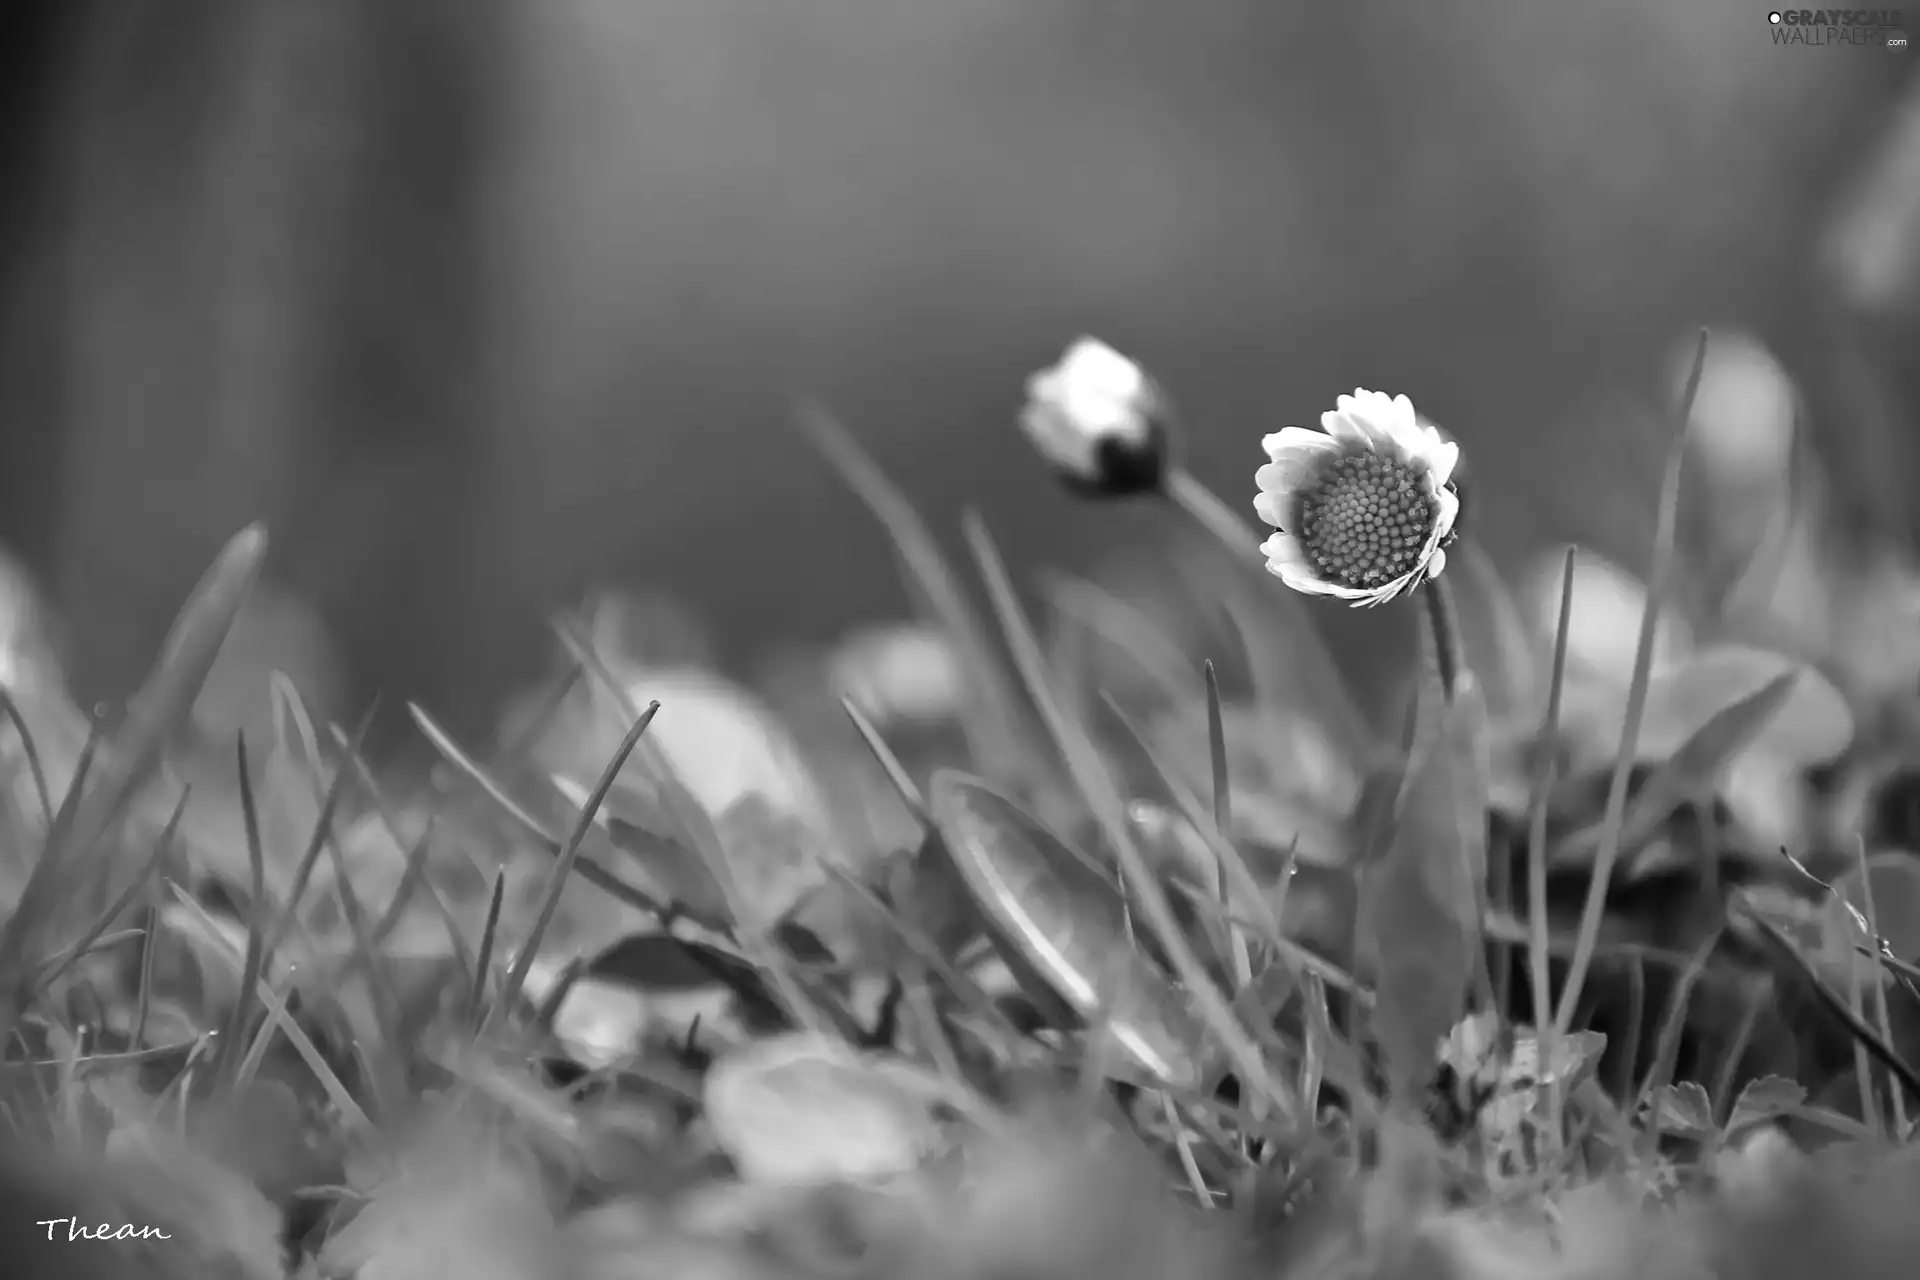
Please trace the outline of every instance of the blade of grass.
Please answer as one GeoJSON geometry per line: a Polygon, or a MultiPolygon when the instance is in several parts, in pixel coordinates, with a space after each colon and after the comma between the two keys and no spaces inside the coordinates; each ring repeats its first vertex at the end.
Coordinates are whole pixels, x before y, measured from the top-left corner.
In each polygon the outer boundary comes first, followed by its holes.
{"type": "Polygon", "coordinates": [[[244,1050],[245,1032],[253,1015],[253,1001],[267,958],[263,917],[266,910],[265,866],[257,809],[243,732],[236,735],[236,767],[242,818],[248,859],[250,896],[246,911],[247,941],[239,989],[220,1041],[212,1069],[215,1097],[229,1097],[244,1050]]]}
{"type": "Polygon", "coordinates": [[[150,855],[134,878],[125,887],[106,911],[100,914],[75,943],[36,979],[28,995],[29,1003],[37,999],[100,941],[115,920],[127,911],[152,882],[171,852],[178,828],[184,814],[191,787],[184,787],[150,855]]]}
{"type": "MultiPolygon", "coordinates": [[[[565,842],[511,797],[500,784],[417,704],[409,704],[408,710],[417,727],[450,766],[476,786],[525,832],[537,840],[548,853],[558,857],[565,842]]],[[[672,910],[647,891],[620,878],[607,870],[596,861],[582,853],[576,856],[575,871],[584,879],[620,901],[663,920],[672,918],[672,910]]]]}
{"type": "MultiPolygon", "coordinates": [[[[1635,793],[1622,820],[1619,840],[1622,848],[1638,848],[1683,804],[1710,790],[1726,767],[1782,711],[1799,678],[1798,670],[1788,670],[1746,696],[1715,712],[1660,764],[1655,767],[1635,793]]],[[[1603,832],[1593,831],[1570,835],[1556,859],[1575,860],[1596,854],[1603,832]]]]}
{"type": "Polygon", "coordinates": [[[1124,816],[1124,807],[1083,729],[1069,722],[1047,685],[1039,644],[1017,598],[1008,575],[977,514],[970,511],[963,518],[964,529],[1014,657],[1015,665],[1103,834],[1120,859],[1127,878],[1182,985],[1199,1007],[1199,1013],[1240,1071],[1243,1087],[1265,1093],[1277,1114],[1297,1122],[1299,1107],[1269,1065],[1193,952],[1158,881],[1131,839],[1124,816]]]}
{"type": "MultiPolygon", "coordinates": [[[[1559,726],[1566,675],[1576,554],[1576,548],[1570,545],[1564,551],[1560,599],[1547,697],[1529,804],[1527,848],[1528,872],[1528,954],[1532,999],[1532,1020],[1543,1062],[1557,1061],[1557,1013],[1553,1006],[1550,983],[1549,926],[1546,886],[1548,802],[1557,783],[1559,726]]],[[[1555,1120],[1548,1132],[1551,1145],[1545,1156],[1554,1159],[1563,1131],[1565,1092],[1557,1072],[1549,1079],[1549,1113],[1555,1120]]]]}
{"type": "Polygon", "coordinates": [[[0,711],[14,726],[21,740],[23,753],[41,808],[43,821],[51,825],[54,810],[49,783],[37,744],[16,701],[9,690],[0,686],[0,711]]]}
{"type": "Polygon", "coordinates": [[[144,1044],[152,1009],[154,964],[159,942],[160,915],[157,905],[150,903],[143,914],[143,940],[137,985],[135,1015],[129,1043],[136,1048],[144,1044]]]}
{"type": "Polygon", "coordinates": [[[1815,996],[1819,1004],[1848,1030],[1858,1043],[1916,1098],[1920,1100],[1920,1076],[1889,1043],[1854,1010],[1850,1002],[1834,992],[1796,943],[1766,916],[1763,911],[1736,898],[1748,923],[1773,954],[1787,965],[1815,996]]]}
{"type": "Polygon", "coordinates": [[[936,540],[905,497],[857,442],[849,429],[823,407],[809,402],[797,406],[796,424],[879,521],[894,544],[906,584],[926,620],[946,632],[966,671],[973,695],[961,701],[961,724],[974,762],[999,774],[992,780],[1008,786],[1032,782],[1037,775],[1024,772],[1046,766],[1029,742],[1014,687],[994,657],[994,648],[958,577],[941,553],[936,540]]]}
{"type": "MultiPolygon", "coordinates": [[[[268,934],[263,961],[269,964],[299,920],[299,907],[322,853],[333,845],[337,877],[344,877],[345,865],[332,841],[332,821],[344,796],[350,772],[346,767],[337,770],[320,802],[317,817],[287,893],[284,905],[268,934]]],[[[373,710],[369,708],[346,747],[348,754],[356,756],[373,721],[373,710]]],[[[253,804],[250,780],[243,794],[243,804],[253,804]]]]}
{"type": "Polygon", "coordinates": [[[509,795],[503,787],[471,756],[417,703],[408,703],[407,710],[416,727],[441,756],[459,773],[472,782],[511,819],[530,835],[558,850],[562,841],[546,829],[545,825],[509,795]]]}
{"type": "MultiPolygon", "coordinates": [[[[1709,959],[1720,942],[1724,929],[1724,925],[1714,929],[1692,954],[1679,982],[1672,990],[1655,1047],[1655,1059],[1637,1095],[1641,1098],[1657,1098],[1663,1088],[1672,1081],[1694,989],[1705,972],[1709,959]]],[[[1656,1103],[1641,1139],[1640,1159],[1651,1163],[1658,1151],[1663,1117],[1661,1109],[1656,1103]]]]}
{"type": "Polygon", "coordinates": [[[390,901],[373,928],[372,939],[382,950],[403,919],[407,908],[424,887],[430,843],[435,831],[434,819],[430,816],[412,847],[406,851],[401,875],[390,901]]]}
{"type": "MultiPolygon", "coordinates": [[[[345,763],[353,770],[357,781],[370,799],[373,813],[396,848],[405,844],[400,835],[400,824],[379,783],[363,760],[350,750],[350,741],[339,725],[330,725],[330,734],[336,747],[342,751],[345,763]]],[[[445,927],[453,954],[461,962],[463,969],[470,971],[472,959],[460,922],[430,876],[421,880],[421,890],[445,927]]],[[[471,863],[479,870],[476,858],[471,863]]]]}
{"type": "MultiPolygon", "coordinates": [[[[1870,936],[1878,940],[1883,936],[1880,930],[1864,836],[1856,833],[1854,841],[1856,872],[1862,887],[1861,909],[1866,918],[1870,936]]],[[[1887,996],[1887,972],[1881,964],[1877,948],[1873,956],[1874,966],[1872,987],[1875,1019],[1879,1033],[1890,1046],[1893,1042],[1893,1033],[1887,996]]],[[[1889,1088],[1895,1139],[1903,1142],[1909,1129],[1904,1095],[1899,1088],[1889,1088]]],[[[1856,947],[1854,961],[1857,966],[1860,948],[1856,947]]]]}
{"type": "Polygon", "coordinates": [[[48,828],[39,858],[35,861],[16,905],[0,933],[0,974],[24,973],[20,965],[30,949],[28,930],[43,925],[51,902],[63,897],[66,886],[59,852],[76,816],[102,740],[100,722],[90,719],[90,729],[78,755],[74,773],[48,828]]]}
{"type": "MultiPolygon", "coordinates": [[[[593,824],[594,817],[633,751],[659,711],[660,705],[656,700],[635,720],[604,769],[549,875],[533,925],[519,948],[498,1001],[486,1022],[491,1023],[514,1005],[526,980],[541,941],[552,920],[583,843],[593,824]]],[[[483,1025],[482,1036],[490,1027],[483,1025]]]]}
{"type": "Polygon", "coordinates": [[[492,971],[494,954],[497,947],[498,929],[504,901],[505,881],[505,870],[501,869],[495,875],[478,949],[466,1013],[467,1022],[478,1030],[482,1025],[481,1012],[484,1007],[492,971]]]}
{"type": "Polygon", "coordinates": [[[1044,596],[1061,618],[1071,622],[1087,637],[1095,637],[1123,653],[1160,696],[1173,703],[1184,699],[1187,690],[1181,677],[1191,668],[1186,656],[1160,626],[1140,610],[1097,583],[1081,578],[1058,573],[1047,575],[1044,596]]]}
{"type": "Polygon", "coordinates": [[[1681,476],[1688,428],[1708,349],[1708,330],[1702,329],[1673,427],[1660,491],[1646,599],[1639,631],[1621,738],[1611,777],[1603,819],[1601,843],[1589,881],[1575,953],[1557,1011],[1554,1028],[1560,1037],[1566,1036],[1591,959],[1615,865],[1620,851],[1628,784],[1646,706],[1659,610],[1672,573],[1681,476]]]}
{"type": "Polygon", "coordinates": [[[233,621],[259,576],[268,542],[262,526],[252,525],[232,537],[184,605],[150,676],[130,701],[125,719],[113,736],[112,748],[64,834],[61,852],[85,853],[116,827],[133,799],[158,765],[167,739],[189,714],[233,621]]]}
{"type": "Polygon", "coordinates": [[[931,824],[924,796],[908,775],[904,767],[872,723],[849,698],[843,696],[840,700],[843,709],[866,746],[913,817],[923,830],[931,824]]]}
{"type": "MultiPolygon", "coordinates": [[[[768,974],[778,995],[789,1005],[788,1014],[804,1030],[823,1031],[821,1017],[824,1011],[830,1017],[841,1016],[818,1008],[784,952],[768,935],[769,923],[755,919],[734,875],[728,851],[719,837],[711,817],[677,775],[663,752],[641,739],[636,744],[657,785],[668,814],[690,846],[702,859],[732,920],[737,941],[749,959],[768,974]]],[[[563,645],[630,716],[640,715],[630,691],[616,680],[574,628],[560,622],[555,629],[563,645]]]]}
{"type": "MultiPolygon", "coordinates": [[[[1862,1040],[1856,1037],[1853,1048],[1856,1082],[1863,1121],[1883,1139],[1890,1136],[1881,1116],[1879,1097],[1873,1076],[1871,1060],[1862,1040]]],[[[1847,1008],[1853,1020],[1861,1025],[1865,1025],[1861,1007],[1862,983],[1861,955],[1856,949],[1848,952],[1848,985],[1846,995],[1847,1008]]]]}
{"type": "MultiPolygon", "coordinates": [[[[1110,698],[1106,704],[1115,721],[1133,739],[1145,761],[1154,769],[1165,791],[1194,831],[1207,843],[1216,864],[1228,878],[1230,891],[1240,894],[1263,943],[1277,950],[1286,950],[1288,946],[1281,927],[1280,918],[1268,900],[1267,895],[1230,841],[1222,838],[1204,806],[1165,760],[1164,754],[1151,745],[1141,725],[1110,698]]],[[[1229,919],[1237,918],[1236,913],[1229,912],[1229,919]]]]}
{"type": "Polygon", "coordinates": [[[822,868],[877,920],[889,927],[928,972],[938,977],[971,1013],[992,1029],[998,1039],[995,1048],[1006,1054],[1025,1037],[973,978],[946,957],[935,943],[844,868],[832,862],[823,862],[822,868]]]}
{"type": "Polygon", "coordinates": [[[1272,581],[1262,568],[1249,573],[1245,566],[1215,564],[1201,568],[1199,577],[1212,584],[1245,659],[1261,711],[1267,717],[1308,714],[1328,736],[1342,761],[1367,760],[1373,749],[1373,737],[1366,714],[1359,707],[1304,599],[1296,592],[1267,590],[1272,581]]]}
{"type": "MultiPolygon", "coordinates": [[[[351,1130],[367,1134],[373,1127],[368,1117],[308,1036],[287,1009],[283,998],[265,981],[256,981],[253,994],[263,1008],[267,1017],[287,1039],[318,1082],[330,1103],[351,1130]]],[[[168,887],[188,912],[198,917],[207,935],[220,940],[220,945],[229,946],[230,954],[238,959],[238,951],[225,942],[224,935],[199,903],[179,885],[170,882],[168,887]]]]}
{"type": "MultiPolygon", "coordinates": [[[[1230,846],[1233,827],[1230,775],[1218,678],[1213,662],[1207,661],[1203,665],[1206,699],[1214,826],[1222,844],[1230,846]]],[[[1230,963],[1235,977],[1236,991],[1245,989],[1252,981],[1251,953],[1244,932],[1239,926],[1229,923],[1230,963]]],[[[1231,875],[1229,864],[1233,859],[1222,857],[1220,851],[1214,851],[1217,889],[1223,910],[1229,906],[1231,875]]]]}

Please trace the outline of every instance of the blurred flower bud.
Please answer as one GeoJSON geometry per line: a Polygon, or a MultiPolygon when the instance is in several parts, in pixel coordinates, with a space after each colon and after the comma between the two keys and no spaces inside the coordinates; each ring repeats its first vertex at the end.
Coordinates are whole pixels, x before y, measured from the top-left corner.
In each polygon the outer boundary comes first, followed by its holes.
{"type": "Polygon", "coordinates": [[[1159,490],[1169,465],[1171,449],[1167,407],[1161,392],[1141,368],[1112,348],[1092,338],[1080,338],[1056,365],[1030,377],[1020,424],[1031,441],[1068,487],[1090,496],[1123,496],[1159,490]]]}
{"type": "MultiPolygon", "coordinates": [[[[1632,574],[1594,553],[1583,549],[1575,559],[1568,636],[1568,663],[1575,673],[1618,683],[1623,688],[1630,681],[1646,597],[1644,586],[1632,574]]],[[[1530,614],[1546,644],[1552,645],[1557,629],[1560,606],[1562,555],[1557,552],[1542,557],[1529,580],[1530,614]]],[[[1655,669],[1671,665],[1692,647],[1689,627],[1670,609],[1663,609],[1657,621],[1653,658],[1655,669]]]]}
{"type": "Polygon", "coordinates": [[[837,694],[847,697],[876,725],[883,726],[896,721],[931,722],[953,717],[964,695],[963,677],[957,658],[942,632],[918,624],[897,624],[864,629],[843,640],[831,657],[829,677],[837,694]]]}
{"type": "Polygon", "coordinates": [[[1715,334],[1704,366],[1687,437],[1708,480],[1720,491],[1737,493],[1760,486],[1778,485],[1786,476],[1791,460],[1795,428],[1795,390],[1790,380],[1769,351],[1755,339],[1742,333],[1715,334]]]}

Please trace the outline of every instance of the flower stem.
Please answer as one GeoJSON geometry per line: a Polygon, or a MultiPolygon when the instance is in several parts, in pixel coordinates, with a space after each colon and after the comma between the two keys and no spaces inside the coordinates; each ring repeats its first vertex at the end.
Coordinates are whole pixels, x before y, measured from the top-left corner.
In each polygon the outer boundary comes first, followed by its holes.
{"type": "Polygon", "coordinates": [[[1229,508],[1221,499],[1184,468],[1176,466],[1168,472],[1163,493],[1172,503],[1186,512],[1205,530],[1237,556],[1258,558],[1262,540],[1253,527],[1229,508]]]}
{"type": "Polygon", "coordinates": [[[1448,703],[1453,700],[1459,687],[1462,649],[1457,609],[1450,585],[1443,577],[1436,577],[1425,583],[1420,593],[1425,599],[1443,693],[1448,703]]]}

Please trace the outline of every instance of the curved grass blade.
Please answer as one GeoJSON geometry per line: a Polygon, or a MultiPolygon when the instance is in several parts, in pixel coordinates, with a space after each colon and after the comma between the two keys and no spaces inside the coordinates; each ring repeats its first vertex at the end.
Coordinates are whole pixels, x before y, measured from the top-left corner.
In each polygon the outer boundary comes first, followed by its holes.
{"type": "Polygon", "coordinates": [[[496,872],[475,960],[466,1013],[467,1020],[478,1032],[498,941],[498,928],[504,901],[505,883],[505,868],[496,872]]]}
{"type": "Polygon", "coordinates": [[[850,698],[843,696],[840,700],[843,710],[866,746],[913,817],[924,830],[930,821],[925,798],[875,726],[850,698]]]}
{"type": "Polygon", "coordinates": [[[41,756],[34,738],[16,701],[9,690],[0,686],[0,711],[13,725],[20,737],[23,753],[42,813],[43,821],[51,825],[54,813],[50,787],[41,756]]]}
{"type": "Polygon", "coordinates": [[[1654,643],[1661,602],[1668,589],[1673,567],[1678,509],[1687,433],[1707,354],[1710,333],[1702,327],[1671,435],[1660,491],[1645,605],[1642,615],[1621,738],[1609,786],[1602,825],[1602,836],[1583,907],[1576,952],[1561,994],[1555,1020],[1556,1033],[1563,1038],[1571,1029],[1571,1020],[1588,971],[1616,861],[1620,853],[1628,784],[1647,701],[1654,643]]]}
{"type": "Polygon", "coordinates": [[[266,909],[265,868],[257,806],[242,731],[235,740],[238,788],[248,861],[250,899],[247,905],[247,942],[241,969],[242,977],[235,1003],[216,1051],[212,1072],[216,1084],[215,1097],[225,1097],[236,1082],[254,999],[267,959],[264,917],[266,909]]]}
{"type": "Polygon", "coordinates": [[[1101,1044],[1102,1032],[1159,1082],[1184,1091],[1198,1087],[1204,1071],[1194,1052],[1200,1031],[1181,992],[1146,961],[1126,934],[1126,901],[1116,885],[1072,856],[1069,847],[987,781],[943,769],[934,778],[929,802],[936,826],[967,890],[1000,941],[1009,967],[1040,980],[1040,996],[1055,995],[1066,1012],[1090,1025],[1092,1044],[1101,1044]]]}
{"type": "Polygon", "coordinates": [[[98,943],[115,920],[125,913],[153,880],[171,852],[192,788],[184,787],[149,857],[140,870],[113,902],[66,952],[36,980],[28,996],[29,1003],[51,986],[98,943]]]}
{"type": "MultiPolygon", "coordinates": [[[[521,805],[422,708],[410,702],[408,711],[416,726],[452,768],[475,785],[526,833],[536,839],[547,852],[557,857],[565,843],[521,805]]],[[[620,901],[662,919],[672,918],[672,909],[641,888],[622,880],[582,853],[576,859],[575,868],[582,878],[620,901]]]]}
{"type": "Polygon", "coordinates": [[[1048,687],[1037,640],[1017,598],[1003,564],[976,512],[968,511],[962,522],[1020,673],[1103,836],[1118,855],[1129,884],[1182,985],[1197,1004],[1200,1015],[1242,1074],[1243,1088],[1265,1094],[1279,1115],[1296,1124],[1300,1120],[1298,1104],[1284,1083],[1272,1071],[1256,1043],[1236,1019],[1229,1003],[1195,956],[1158,881],[1136,847],[1127,828],[1123,804],[1083,728],[1069,720],[1048,687]]]}
{"type": "Polygon", "coordinates": [[[1766,945],[1815,995],[1819,1004],[1848,1030],[1858,1044],[1908,1090],[1916,1100],[1920,1100],[1920,1074],[1853,1009],[1851,1003],[1831,988],[1795,942],[1761,911],[1736,898],[1747,921],[1766,945]]]}
{"type": "Polygon", "coordinates": [[[997,782],[1014,785],[1030,784],[1037,775],[1025,772],[1045,765],[1032,743],[1015,689],[995,657],[988,633],[976,615],[958,575],[950,567],[929,530],[907,500],[839,420],[818,404],[802,403],[796,415],[797,424],[886,530],[899,556],[905,582],[926,620],[947,633],[967,672],[973,695],[961,704],[961,722],[973,759],[992,771],[997,782]]]}
{"type": "Polygon", "coordinates": [[[634,749],[660,709],[658,701],[651,703],[627,731],[581,811],[555,865],[551,870],[533,923],[526,938],[522,941],[499,998],[487,1020],[490,1024],[515,1004],[534,962],[539,945],[557,910],[562,893],[577,861],[581,846],[592,827],[595,816],[634,749]]]}
{"type": "Polygon", "coordinates": [[[168,738],[187,717],[240,608],[256,582],[265,559],[268,541],[263,527],[256,524],[245,528],[228,542],[182,608],[152,672],[129,703],[126,718],[113,735],[112,749],[96,770],[96,776],[65,835],[60,853],[87,851],[118,824],[128,805],[156,768],[168,738]]]}

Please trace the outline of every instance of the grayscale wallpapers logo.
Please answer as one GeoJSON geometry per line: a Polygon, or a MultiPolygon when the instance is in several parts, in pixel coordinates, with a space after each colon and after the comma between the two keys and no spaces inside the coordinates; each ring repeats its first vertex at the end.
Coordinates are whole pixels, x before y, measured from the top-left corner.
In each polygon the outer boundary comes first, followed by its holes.
{"type": "Polygon", "coordinates": [[[1770,12],[1767,18],[1775,45],[1882,47],[1893,50],[1906,50],[1907,15],[1905,9],[1875,9],[1801,9],[1770,12]]]}

